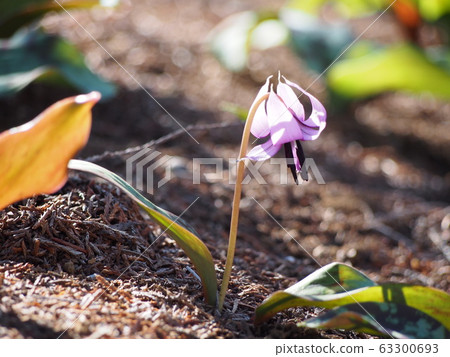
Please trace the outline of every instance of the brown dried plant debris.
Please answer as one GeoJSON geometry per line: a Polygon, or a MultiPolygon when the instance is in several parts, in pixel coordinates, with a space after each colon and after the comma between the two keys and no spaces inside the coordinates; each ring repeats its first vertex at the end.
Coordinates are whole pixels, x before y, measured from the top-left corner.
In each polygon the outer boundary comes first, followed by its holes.
{"type": "MultiPolygon", "coordinates": [[[[137,338],[253,338],[364,338],[361,334],[298,329],[295,322],[318,314],[320,309],[290,309],[257,328],[252,322],[255,307],[272,292],[289,286],[327,263],[338,261],[351,264],[378,282],[393,281],[422,284],[450,291],[449,241],[450,213],[448,206],[450,197],[446,133],[450,105],[430,98],[389,93],[357,103],[341,114],[333,110],[333,101],[328,101],[329,121],[320,139],[305,146],[305,152],[317,162],[327,184],[279,185],[280,170],[264,164],[260,173],[268,184],[260,185],[254,180],[244,187],[237,248],[229,294],[226,299],[224,313],[220,316],[204,302],[199,281],[193,276],[189,259],[161,229],[142,216],[136,205],[114,187],[74,176],[60,192],[28,199],[0,211],[0,336],[12,338],[86,338],[132,337],[137,338]]],[[[122,156],[104,155],[104,151],[125,150],[151,141],[161,153],[174,156],[182,173],[156,191],[151,200],[178,215],[196,199],[201,198],[182,217],[197,230],[212,253],[220,279],[225,259],[233,186],[228,181],[226,171],[224,182],[203,181],[198,185],[192,185],[192,157],[234,158],[237,154],[241,129],[238,120],[218,109],[223,101],[249,106],[268,74],[281,70],[289,78],[302,84],[315,83],[311,90],[323,100],[324,87],[287,47],[252,53],[248,72],[242,75],[232,74],[223,69],[204,46],[205,36],[221,19],[234,12],[248,9],[279,8],[285,1],[251,0],[243,2],[215,1],[206,6],[203,0],[180,2],[147,0],[136,2],[123,2],[115,11],[77,12],[74,17],[87,28],[95,29],[95,37],[152,95],[183,127],[234,124],[209,131],[192,131],[200,146],[187,136],[166,140],[180,128],[93,40],[63,13],[45,17],[44,24],[48,31],[61,34],[82,50],[94,70],[121,87],[115,100],[95,106],[91,138],[81,156],[102,155],[99,163],[119,173],[125,166],[122,156]],[[181,52],[189,61],[179,62],[181,52]]],[[[11,98],[0,99],[1,130],[26,122],[57,100],[76,93],[35,83],[11,98]]],[[[389,28],[389,16],[379,20],[379,28],[389,28]]]]}
{"type": "MultiPolygon", "coordinates": [[[[133,337],[148,338],[313,337],[355,337],[353,333],[321,332],[298,329],[294,324],[299,319],[317,314],[320,310],[310,309],[297,309],[283,314],[264,326],[254,327],[252,321],[255,307],[273,291],[287,287],[293,280],[273,272],[251,268],[252,261],[259,265],[266,263],[266,258],[261,259],[261,254],[249,249],[240,249],[224,313],[220,316],[204,302],[199,282],[191,273],[189,261],[171,239],[161,234],[161,230],[143,217],[134,203],[111,186],[73,177],[61,191],[53,195],[37,196],[11,206],[0,213],[0,336],[11,338],[78,338],[82,337],[101,338],[133,337]]],[[[221,261],[217,261],[218,270],[222,269],[221,261]]],[[[213,250],[215,256],[220,254],[213,250]]]]}

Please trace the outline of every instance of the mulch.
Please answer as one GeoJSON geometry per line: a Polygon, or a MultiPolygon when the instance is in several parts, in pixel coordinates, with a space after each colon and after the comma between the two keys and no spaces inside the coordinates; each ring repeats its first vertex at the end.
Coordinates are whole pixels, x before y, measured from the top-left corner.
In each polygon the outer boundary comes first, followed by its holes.
{"type": "MultiPolygon", "coordinates": [[[[0,210],[0,337],[7,338],[373,338],[364,334],[331,330],[319,331],[296,327],[297,322],[319,314],[323,309],[297,308],[284,311],[258,327],[252,323],[255,308],[274,291],[284,289],[333,260],[351,264],[377,282],[392,281],[419,284],[450,291],[450,208],[450,186],[447,133],[450,105],[425,96],[419,100],[406,94],[389,93],[354,104],[342,112],[329,103],[328,127],[317,141],[304,144],[305,155],[315,160],[326,183],[320,186],[314,179],[296,186],[288,175],[288,184],[280,185],[280,166],[264,164],[259,171],[266,184],[251,180],[244,187],[236,255],[229,292],[222,315],[205,303],[198,279],[183,251],[122,192],[110,185],[83,174],[72,172],[66,186],[54,194],[35,196],[0,210]]],[[[199,33],[207,33],[223,16],[239,10],[278,5],[268,1],[249,1],[237,8],[220,1],[208,6],[198,0],[183,6],[167,1],[124,2],[119,11],[78,12],[77,19],[84,25],[101,21],[105,25],[96,29],[96,39],[109,48],[112,55],[130,71],[183,126],[201,126],[192,132],[199,144],[178,133],[180,127],[109,58],[85,33],[61,14],[48,16],[43,22],[49,31],[61,33],[83,50],[93,68],[121,87],[115,100],[97,105],[94,109],[92,136],[79,157],[87,157],[125,177],[126,154],[118,151],[170,136],[150,146],[176,162],[176,173],[170,181],[147,196],[158,205],[180,216],[194,227],[212,253],[220,282],[226,253],[233,186],[228,179],[233,167],[224,164],[224,177],[213,180],[202,172],[200,184],[193,184],[193,158],[222,158],[227,162],[237,155],[242,122],[218,109],[224,101],[247,107],[265,77],[281,68],[287,77],[300,83],[311,83],[315,78],[286,47],[252,54],[250,70],[240,75],[227,73],[209,54],[199,33]],[[179,53],[189,53],[189,62],[174,61],[179,53]],[[147,14],[159,21],[137,21],[147,14]]],[[[54,101],[76,92],[35,83],[11,99],[0,99],[0,113],[2,130],[30,119],[54,101]]],[[[326,102],[323,84],[318,82],[310,90],[326,102]]],[[[159,178],[164,170],[154,172],[159,178]]]]}

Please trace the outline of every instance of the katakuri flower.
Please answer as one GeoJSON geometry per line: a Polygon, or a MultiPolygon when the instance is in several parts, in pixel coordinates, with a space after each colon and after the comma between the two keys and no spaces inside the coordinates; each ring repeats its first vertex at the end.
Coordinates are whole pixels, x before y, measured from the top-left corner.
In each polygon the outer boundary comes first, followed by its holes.
{"type": "MultiPolygon", "coordinates": [[[[256,110],[250,132],[258,138],[270,137],[266,142],[253,148],[245,157],[258,162],[272,158],[283,146],[289,167],[297,184],[297,175],[301,170],[305,158],[300,141],[316,140],[326,125],[326,110],[319,100],[294,83],[279,74],[277,80],[270,75],[251,106],[260,101],[259,106],[256,110]],[[305,120],[305,109],[293,89],[299,90],[300,96],[304,94],[309,98],[311,105],[311,114],[305,120]],[[261,102],[260,98],[268,94],[267,99],[261,102]]],[[[307,180],[307,175],[302,177],[307,180]]]]}

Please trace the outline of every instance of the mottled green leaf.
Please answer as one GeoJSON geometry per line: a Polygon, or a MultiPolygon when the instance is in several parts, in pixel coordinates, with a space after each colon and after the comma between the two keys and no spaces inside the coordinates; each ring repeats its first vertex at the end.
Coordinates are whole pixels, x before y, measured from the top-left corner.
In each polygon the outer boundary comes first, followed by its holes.
{"type": "Polygon", "coordinates": [[[377,285],[373,281],[357,270],[347,265],[339,263],[330,263],[309,275],[302,280],[283,291],[276,292],[264,301],[256,310],[256,314],[255,323],[260,323],[268,319],[277,313],[291,307],[300,306],[315,306],[313,302],[316,297],[324,297],[356,289],[368,287],[377,285]]]}
{"type": "Polygon", "coordinates": [[[411,45],[401,44],[386,49],[373,50],[365,55],[342,60],[333,65],[328,72],[328,84],[336,92],[346,97],[361,98],[377,94],[386,91],[397,90],[415,93],[428,93],[444,99],[450,99],[450,73],[429,60],[421,50],[411,45]]]}
{"type": "Polygon", "coordinates": [[[358,304],[350,304],[333,309],[315,317],[298,324],[299,327],[304,327],[326,329],[342,329],[351,330],[378,335],[389,336],[397,338],[417,338],[421,339],[438,338],[450,338],[450,332],[441,323],[430,316],[418,310],[405,305],[393,303],[377,303],[370,302],[358,304]]]}
{"type": "Polygon", "coordinates": [[[210,252],[204,243],[198,238],[193,230],[183,226],[181,219],[157,206],[147,199],[120,177],[114,173],[102,167],[89,162],[78,160],[71,160],[68,168],[91,173],[104,179],[119,187],[143,209],[157,223],[173,238],[191,260],[195,267],[202,281],[205,295],[209,304],[215,305],[217,294],[217,280],[213,260],[210,252]]]}
{"type": "Polygon", "coordinates": [[[54,35],[48,35],[38,30],[27,32],[18,33],[9,41],[0,41],[0,92],[0,96],[14,93],[26,86],[33,80],[58,77],[69,84],[83,92],[96,90],[102,94],[102,98],[107,99],[114,95],[116,90],[114,86],[100,78],[88,69],[81,53],[70,43],[54,35]]]}
{"type": "Polygon", "coordinates": [[[277,313],[291,307],[304,306],[312,306],[328,308],[332,308],[349,304],[372,302],[391,302],[405,305],[419,310],[431,316],[444,325],[447,329],[450,328],[450,295],[440,290],[428,287],[389,283],[377,285],[369,279],[354,269],[338,263],[333,263],[322,268],[286,290],[276,292],[264,301],[256,310],[255,323],[260,323],[268,319],[277,313]],[[359,278],[357,273],[361,274],[359,278]]]}
{"type": "Polygon", "coordinates": [[[364,287],[375,286],[375,283],[365,275],[352,267],[348,265],[340,263],[330,263],[316,271],[297,283],[285,290],[288,293],[299,295],[323,295],[339,293],[364,287]]]}

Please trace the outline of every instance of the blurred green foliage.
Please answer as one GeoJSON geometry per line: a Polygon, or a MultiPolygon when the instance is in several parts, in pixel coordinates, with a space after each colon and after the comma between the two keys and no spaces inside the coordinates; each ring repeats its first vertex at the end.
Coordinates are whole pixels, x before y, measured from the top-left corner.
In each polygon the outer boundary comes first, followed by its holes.
{"type": "MultiPolygon", "coordinates": [[[[427,92],[439,98],[450,98],[450,72],[432,62],[418,47],[405,43],[385,48],[375,48],[369,44],[370,51],[363,55],[354,56],[350,54],[343,60],[335,64],[330,70],[327,77],[329,87],[344,96],[354,98],[361,98],[389,90],[407,90],[413,93],[427,92]]],[[[367,48],[366,44],[361,44],[357,47],[363,47],[367,48]]]]}
{"type": "Polygon", "coordinates": [[[119,1],[93,0],[68,0],[64,1],[44,0],[0,0],[0,96],[10,95],[20,90],[30,83],[36,80],[49,81],[56,84],[69,85],[83,92],[98,91],[102,94],[102,99],[108,99],[116,93],[116,87],[102,79],[91,71],[85,63],[83,55],[69,42],[55,35],[49,35],[37,26],[37,21],[49,12],[62,11],[70,11],[71,9],[88,8],[98,5],[114,6],[119,1]]]}
{"type": "Polygon", "coordinates": [[[287,7],[307,12],[313,14],[317,14],[324,5],[331,4],[341,15],[349,17],[358,17],[384,10],[391,5],[396,6],[407,6],[409,5],[417,9],[422,17],[429,21],[435,21],[437,20],[446,14],[450,13],[450,1],[446,0],[398,0],[395,2],[391,0],[288,0],[287,7]]]}
{"type": "Polygon", "coordinates": [[[223,65],[231,71],[236,72],[242,71],[246,67],[248,54],[251,49],[264,49],[286,43],[289,34],[287,28],[278,19],[276,13],[246,11],[231,16],[218,26],[210,35],[210,42],[211,50],[223,65]]]}
{"type": "Polygon", "coordinates": [[[316,0],[289,0],[286,5],[287,8],[303,11],[310,14],[317,15],[324,5],[331,4],[344,16],[353,17],[364,15],[379,10],[388,5],[386,0],[316,0]]]}
{"type": "MultiPolygon", "coordinates": [[[[448,44],[450,36],[450,0],[398,0],[394,2],[387,0],[289,0],[277,15],[272,16],[271,21],[279,21],[279,27],[288,31],[286,36],[277,41],[267,41],[273,46],[289,44],[293,50],[313,71],[323,74],[329,88],[340,97],[355,99],[374,95],[391,90],[419,93],[428,93],[443,99],[450,99],[450,52],[448,44]],[[373,17],[367,19],[367,27],[383,12],[388,12],[405,35],[396,42],[388,45],[376,41],[364,42],[359,39],[360,34],[352,32],[351,23],[353,18],[373,17]],[[436,38],[430,43],[424,43],[420,35],[425,27],[432,30],[436,38]],[[322,13],[326,8],[336,15],[333,21],[325,20],[322,13]]],[[[222,22],[212,33],[211,40],[213,52],[224,66],[232,71],[239,72],[246,69],[249,51],[258,47],[253,45],[251,41],[253,30],[266,20],[257,12],[246,12],[245,17],[241,14],[236,14],[222,22]],[[240,40],[245,45],[235,46],[240,40]],[[230,19],[239,19],[239,25],[234,21],[230,19]]],[[[270,38],[274,32],[268,29],[265,35],[260,32],[260,38],[270,38]]]]}
{"type": "Polygon", "coordinates": [[[102,79],[89,70],[84,61],[83,55],[69,42],[60,37],[47,34],[41,30],[37,29],[32,31],[17,32],[9,41],[0,41],[0,85],[0,95],[12,94],[20,90],[35,80],[39,80],[64,85],[68,85],[78,89],[84,93],[95,89],[108,98],[115,94],[115,87],[102,79]]]}

